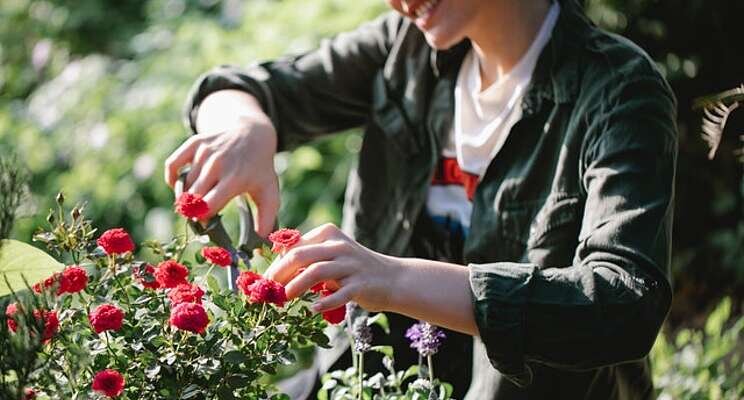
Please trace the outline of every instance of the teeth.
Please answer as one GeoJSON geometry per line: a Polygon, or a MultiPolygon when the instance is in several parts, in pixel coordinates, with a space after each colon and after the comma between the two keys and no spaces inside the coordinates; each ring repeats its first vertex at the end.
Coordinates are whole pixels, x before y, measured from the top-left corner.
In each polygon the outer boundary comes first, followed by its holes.
{"type": "Polygon", "coordinates": [[[428,1],[419,6],[415,11],[415,17],[418,18],[424,16],[429,13],[433,7],[437,4],[438,0],[428,0],[428,1]]]}

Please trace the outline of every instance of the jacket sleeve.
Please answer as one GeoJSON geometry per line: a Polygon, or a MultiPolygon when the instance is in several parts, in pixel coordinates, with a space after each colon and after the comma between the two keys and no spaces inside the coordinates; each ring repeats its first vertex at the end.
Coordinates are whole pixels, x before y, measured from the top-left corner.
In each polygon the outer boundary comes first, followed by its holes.
{"type": "Polygon", "coordinates": [[[362,125],[366,120],[372,99],[372,77],[382,69],[403,20],[397,13],[388,13],[354,30],[323,41],[317,49],[300,55],[257,64],[244,68],[226,65],[220,66],[201,76],[191,90],[185,108],[186,123],[195,133],[195,123],[200,104],[208,95],[219,90],[232,89],[242,90],[255,96],[272,121],[278,133],[280,149],[311,139],[315,136],[362,125]]]}
{"type": "Polygon", "coordinates": [[[476,322],[490,360],[500,372],[520,386],[528,385],[532,378],[529,363],[541,363],[557,369],[579,370],[590,369],[642,358],[647,355],[669,310],[672,295],[669,274],[674,179],[677,149],[675,117],[676,101],[661,77],[640,78],[622,84],[601,101],[605,105],[590,123],[586,134],[581,176],[586,199],[579,240],[572,264],[559,268],[517,263],[472,264],[470,276],[476,322]]]}

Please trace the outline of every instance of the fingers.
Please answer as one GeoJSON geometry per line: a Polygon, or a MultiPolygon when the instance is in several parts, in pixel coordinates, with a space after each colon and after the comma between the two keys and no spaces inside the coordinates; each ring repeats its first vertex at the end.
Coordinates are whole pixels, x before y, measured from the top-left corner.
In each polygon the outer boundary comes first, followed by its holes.
{"type": "Polygon", "coordinates": [[[208,218],[216,214],[223,209],[234,196],[229,189],[229,185],[226,180],[222,180],[215,185],[203,198],[207,204],[210,211],[208,218]]]}
{"type": "Polygon", "coordinates": [[[296,246],[283,257],[269,267],[265,274],[267,278],[272,279],[283,284],[287,284],[292,277],[296,275],[298,270],[309,266],[309,265],[324,261],[332,261],[341,254],[341,249],[339,243],[328,242],[330,243],[300,245],[296,246]]]}
{"type": "Polygon", "coordinates": [[[317,227],[309,231],[303,235],[302,240],[300,244],[308,244],[321,243],[333,239],[342,239],[346,237],[341,230],[333,224],[329,223],[317,227]]]}
{"type": "Polygon", "coordinates": [[[176,182],[178,179],[178,172],[183,166],[191,162],[201,139],[196,136],[192,136],[167,158],[165,162],[165,180],[170,187],[174,187],[176,182]]]}
{"type": "Polygon", "coordinates": [[[286,291],[287,297],[291,299],[304,293],[317,283],[327,281],[332,281],[343,278],[349,273],[349,269],[337,261],[323,261],[311,265],[289,282],[285,287],[286,291]]]}
{"type": "Polygon", "coordinates": [[[253,199],[256,205],[256,232],[263,237],[267,237],[274,229],[276,218],[280,205],[280,197],[277,179],[274,176],[272,183],[259,192],[253,195],[253,199]]]}
{"type": "Polygon", "coordinates": [[[314,312],[325,312],[339,307],[344,305],[353,299],[353,296],[356,291],[355,285],[347,285],[341,287],[339,290],[328,296],[318,299],[311,307],[314,312]]]}
{"type": "Polygon", "coordinates": [[[219,157],[213,156],[206,161],[199,172],[199,174],[194,183],[188,190],[188,192],[204,197],[220,180],[219,174],[222,161],[221,162],[219,157]]]}

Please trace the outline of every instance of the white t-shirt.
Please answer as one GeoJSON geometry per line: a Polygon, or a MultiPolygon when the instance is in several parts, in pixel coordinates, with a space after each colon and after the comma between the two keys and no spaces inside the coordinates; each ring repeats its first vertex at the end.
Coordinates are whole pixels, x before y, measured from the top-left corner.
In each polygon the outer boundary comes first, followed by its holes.
{"type": "Polygon", "coordinates": [[[441,158],[431,183],[427,201],[427,211],[434,221],[441,224],[451,231],[466,235],[469,229],[472,210],[472,198],[478,183],[485,173],[492,159],[503,145],[511,129],[522,116],[521,102],[530,83],[539,55],[550,38],[560,12],[560,6],[554,2],[535,39],[526,53],[513,69],[484,90],[481,86],[480,62],[472,49],[466,56],[459,71],[454,93],[455,103],[453,128],[442,151],[441,158]]]}

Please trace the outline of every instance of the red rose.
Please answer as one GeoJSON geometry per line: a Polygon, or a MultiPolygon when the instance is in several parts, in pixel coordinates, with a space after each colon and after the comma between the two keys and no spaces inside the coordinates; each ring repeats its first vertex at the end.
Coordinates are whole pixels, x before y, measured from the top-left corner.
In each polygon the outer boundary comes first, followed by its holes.
{"type": "Polygon", "coordinates": [[[223,248],[214,246],[216,247],[204,247],[201,252],[202,256],[210,262],[214,264],[222,267],[226,267],[232,264],[232,257],[229,251],[223,248]]]}
{"type": "Polygon", "coordinates": [[[34,389],[30,388],[25,388],[24,391],[24,395],[23,399],[26,400],[34,400],[36,397],[36,393],[34,389]]]}
{"type": "Polygon", "coordinates": [[[184,217],[194,219],[203,219],[210,212],[208,204],[203,199],[200,195],[184,192],[177,200],[175,204],[175,210],[184,217]]]}
{"type": "Polygon", "coordinates": [[[5,311],[6,319],[6,324],[8,328],[11,332],[17,332],[17,323],[15,320],[15,315],[18,311],[18,307],[16,303],[12,303],[7,306],[5,311]]]}
{"type": "Polygon", "coordinates": [[[58,292],[60,293],[76,293],[84,290],[88,283],[88,276],[86,270],[78,266],[72,266],[65,269],[62,273],[60,279],[60,286],[58,292]]]}
{"type": "MultiPolygon", "coordinates": [[[[338,307],[324,312],[322,314],[323,319],[332,324],[338,324],[344,321],[346,313],[346,304],[338,307]]],[[[323,284],[323,288],[315,293],[320,293],[321,297],[325,297],[329,296],[335,292],[335,291],[328,289],[324,282],[323,284]]]]}
{"type": "Polygon", "coordinates": [[[155,278],[161,288],[173,288],[183,283],[188,283],[187,280],[189,273],[188,268],[174,260],[168,260],[160,263],[154,273],[155,278]]]}
{"type": "Polygon", "coordinates": [[[124,377],[117,370],[107,369],[97,373],[93,378],[92,389],[111,398],[117,397],[122,394],[125,384],[124,377]]]}
{"type": "MultiPolygon", "coordinates": [[[[38,293],[42,293],[43,290],[49,289],[59,284],[61,277],[61,272],[55,272],[49,277],[45,279],[41,282],[36,283],[32,288],[34,292],[38,293]]],[[[57,286],[57,294],[61,294],[61,287],[57,286]]]]}
{"type": "Polygon", "coordinates": [[[295,245],[299,242],[301,238],[301,234],[299,230],[293,229],[284,228],[270,234],[268,238],[273,244],[272,248],[272,252],[283,254],[287,252],[291,247],[295,245]]]}
{"type": "Polygon", "coordinates": [[[139,282],[144,288],[151,289],[158,289],[160,285],[155,277],[155,269],[152,265],[148,264],[143,264],[133,269],[133,273],[137,282],[139,282]]]}
{"type": "Polygon", "coordinates": [[[346,313],[346,304],[341,306],[324,312],[322,314],[323,319],[332,324],[338,324],[344,321],[346,313]]]}
{"type": "Polygon", "coordinates": [[[42,335],[42,339],[43,343],[48,343],[58,331],[59,327],[59,322],[58,317],[56,311],[38,310],[34,310],[33,314],[37,321],[44,321],[44,330],[42,335]]]}
{"type": "Polygon", "coordinates": [[[277,282],[269,279],[262,278],[257,280],[249,286],[248,291],[249,301],[252,303],[270,303],[282,307],[287,300],[284,286],[277,282]]]}
{"type": "Polygon", "coordinates": [[[262,276],[254,272],[250,271],[242,271],[236,280],[236,284],[246,296],[250,296],[250,286],[256,281],[263,278],[262,276]]]}
{"type": "Polygon", "coordinates": [[[192,284],[180,284],[174,288],[169,291],[168,296],[173,306],[174,305],[185,302],[192,303],[197,303],[201,305],[204,292],[198,285],[192,284]]]}
{"type": "Polygon", "coordinates": [[[90,313],[89,318],[91,324],[97,334],[102,332],[111,330],[114,331],[118,331],[122,326],[124,316],[124,312],[122,310],[111,304],[104,304],[99,306],[90,313]]]}
{"type": "Polygon", "coordinates": [[[205,329],[209,322],[208,316],[204,308],[201,304],[191,303],[179,303],[172,308],[169,321],[171,325],[179,329],[199,334],[204,333],[205,329]]]}
{"type": "Polygon", "coordinates": [[[136,248],[130,236],[123,228],[115,228],[105,231],[97,240],[97,244],[104,249],[107,255],[122,254],[133,251],[136,248]]]}
{"type": "MultiPolygon", "coordinates": [[[[36,320],[44,322],[44,329],[42,336],[43,343],[46,343],[50,341],[59,329],[59,320],[56,311],[34,310],[33,314],[36,320]]],[[[6,320],[6,324],[11,332],[17,332],[18,326],[15,316],[18,313],[19,309],[16,303],[12,303],[7,306],[5,313],[7,318],[6,320]]]]}

